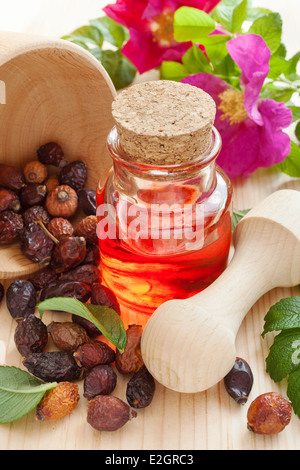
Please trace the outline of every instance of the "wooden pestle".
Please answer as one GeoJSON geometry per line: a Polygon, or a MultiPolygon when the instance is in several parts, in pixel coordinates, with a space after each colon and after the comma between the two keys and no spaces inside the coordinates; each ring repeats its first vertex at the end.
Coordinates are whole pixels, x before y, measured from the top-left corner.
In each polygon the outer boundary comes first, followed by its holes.
{"type": "Polygon", "coordinates": [[[300,283],[300,192],[292,190],[281,190],[272,194],[250,211],[239,223],[234,231],[233,240],[235,251],[233,258],[227,268],[217,280],[202,292],[188,299],[182,300],[171,300],[161,305],[148,320],[142,338],[142,355],[146,366],[157,381],[168,388],[185,393],[194,393],[208,389],[220,381],[231,369],[236,358],[235,339],[243,319],[258,299],[272,288],[279,287],[291,287],[300,283]]]}

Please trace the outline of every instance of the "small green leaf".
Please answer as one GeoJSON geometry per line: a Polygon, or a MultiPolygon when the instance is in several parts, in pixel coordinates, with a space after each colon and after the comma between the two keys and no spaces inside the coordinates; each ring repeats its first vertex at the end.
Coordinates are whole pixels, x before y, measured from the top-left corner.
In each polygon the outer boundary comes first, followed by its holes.
{"type": "Polygon", "coordinates": [[[240,221],[250,210],[250,209],[246,210],[233,210],[232,221],[232,233],[234,232],[235,228],[240,221]]]}
{"type": "Polygon", "coordinates": [[[192,7],[182,7],[177,9],[174,16],[174,38],[179,42],[188,41],[201,42],[201,37],[206,36],[210,33],[215,29],[215,22],[212,17],[203,11],[192,7]]]}
{"type": "Polygon", "coordinates": [[[264,329],[262,335],[263,338],[268,332],[274,331],[278,331],[295,328],[300,328],[300,297],[296,296],[282,299],[271,307],[267,313],[264,319],[264,329]]]}
{"type": "Polygon", "coordinates": [[[120,352],[123,353],[126,346],[127,340],[126,330],[122,321],[118,314],[113,310],[105,306],[93,305],[87,303],[83,303],[74,298],[68,298],[58,297],[56,298],[48,299],[38,304],[38,308],[41,318],[46,310],[61,311],[77,315],[91,321],[99,330],[99,334],[102,333],[111,343],[115,345],[120,352]]]}
{"type": "Polygon", "coordinates": [[[272,56],[271,56],[269,64],[270,68],[269,75],[268,73],[268,78],[275,80],[282,74],[284,74],[289,70],[290,66],[289,62],[283,58],[275,55],[274,55],[272,56]]]}
{"type": "Polygon", "coordinates": [[[94,26],[101,32],[104,39],[106,41],[120,49],[125,41],[127,40],[128,34],[127,30],[123,26],[116,22],[108,16],[104,16],[90,21],[90,25],[94,26]]]}
{"type": "Polygon", "coordinates": [[[247,13],[247,18],[245,18],[249,21],[253,21],[262,16],[264,16],[267,14],[271,13],[273,12],[269,9],[258,7],[257,8],[253,7],[254,8],[249,7],[247,13]]]}
{"type": "Polygon", "coordinates": [[[282,163],[273,166],[278,170],[292,177],[300,177],[300,150],[299,146],[292,141],[291,142],[291,151],[290,153],[285,159],[282,163]]]}
{"type": "Polygon", "coordinates": [[[196,44],[193,44],[191,48],[183,55],[182,60],[183,64],[190,74],[195,74],[200,72],[205,73],[211,73],[212,69],[211,65],[207,58],[201,50],[196,44]]]}
{"type": "Polygon", "coordinates": [[[161,79],[166,80],[179,81],[181,80],[190,74],[190,73],[184,65],[174,61],[163,61],[160,68],[161,79]]]}
{"type": "Polygon", "coordinates": [[[134,79],[136,75],[137,71],[133,64],[124,56],[118,51],[108,50],[101,50],[100,48],[96,48],[90,51],[99,61],[106,70],[110,77],[114,85],[117,90],[121,89],[131,84],[134,79]]]}
{"type": "Polygon", "coordinates": [[[272,99],[279,102],[288,102],[291,98],[295,92],[295,90],[286,86],[284,87],[277,86],[270,82],[269,81],[264,87],[260,95],[261,99],[262,98],[272,99]]]}
{"type": "Polygon", "coordinates": [[[300,118],[300,107],[292,105],[288,106],[288,107],[292,112],[293,118],[293,122],[298,121],[300,118]]]}
{"type": "Polygon", "coordinates": [[[282,21],[281,16],[277,13],[270,13],[255,20],[247,32],[259,35],[264,39],[271,51],[272,54],[277,51],[281,44],[282,26],[282,21]]]}
{"type": "Polygon", "coordinates": [[[224,0],[219,3],[215,9],[214,9],[212,14],[215,20],[219,23],[226,29],[230,32],[235,33],[240,31],[243,24],[247,17],[247,0],[224,0]]]}
{"type": "Polygon", "coordinates": [[[300,418],[300,367],[296,369],[289,375],[288,380],[287,395],[289,399],[291,402],[293,410],[298,417],[300,418]]]}
{"type": "Polygon", "coordinates": [[[74,42],[79,43],[80,46],[82,42],[84,45],[92,44],[90,45],[101,47],[103,43],[103,36],[100,30],[94,26],[90,26],[86,25],[88,26],[83,26],[75,30],[69,35],[63,37],[63,39],[67,39],[74,42]]]}
{"type": "Polygon", "coordinates": [[[296,369],[299,367],[300,341],[300,328],[295,328],[291,329],[285,330],[275,336],[274,341],[270,349],[268,357],[266,359],[266,369],[270,376],[275,382],[279,382],[285,378],[296,369]]]}
{"type": "Polygon", "coordinates": [[[300,142],[300,122],[298,122],[298,124],[296,126],[295,131],[295,135],[300,142]]]}
{"type": "Polygon", "coordinates": [[[46,384],[31,375],[27,372],[15,367],[0,366],[0,423],[9,423],[18,420],[34,409],[42,399],[47,390],[54,388],[58,384],[55,382],[46,384]]]}

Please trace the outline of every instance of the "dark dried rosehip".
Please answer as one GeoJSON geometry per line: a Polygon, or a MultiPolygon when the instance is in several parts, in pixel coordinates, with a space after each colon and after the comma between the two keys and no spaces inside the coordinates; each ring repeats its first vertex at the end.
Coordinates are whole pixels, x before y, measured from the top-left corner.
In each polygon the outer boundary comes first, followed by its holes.
{"type": "Polygon", "coordinates": [[[4,297],[5,293],[4,287],[2,283],[0,283],[0,305],[4,297]]]}
{"type": "Polygon", "coordinates": [[[88,402],[87,406],[88,410],[87,415],[87,422],[95,429],[99,431],[113,432],[118,430],[124,426],[129,421],[137,416],[136,411],[132,410],[129,405],[118,398],[110,395],[99,395],[88,402]]]}
{"type": "Polygon", "coordinates": [[[88,336],[84,328],[72,322],[51,322],[48,326],[48,332],[50,335],[54,344],[58,349],[72,353],[73,353],[77,350],[79,346],[85,343],[89,340],[88,336]]]}
{"type": "Polygon", "coordinates": [[[58,280],[50,284],[43,289],[40,296],[40,302],[50,298],[59,297],[66,297],[75,298],[81,302],[86,303],[90,299],[91,293],[91,288],[89,285],[79,282],[75,281],[63,280],[58,280]]]}
{"type": "Polygon", "coordinates": [[[6,297],[7,307],[12,317],[16,319],[19,318],[23,318],[28,316],[34,314],[37,302],[37,298],[36,291],[34,287],[31,282],[22,280],[17,280],[9,284],[11,285],[7,288],[6,297]]]}
{"type": "Polygon", "coordinates": [[[46,166],[40,162],[36,160],[29,162],[25,165],[24,171],[24,175],[27,182],[28,183],[39,183],[39,184],[43,183],[46,179],[48,175],[48,172],[46,166]]]}
{"type": "Polygon", "coordinates": [[[289,424],[292,414],[292,408],[291,403],[279,394],[274,392],[266,393],[259,396],[250,404],[247,415],[247,425],[248,429],[258,434],[270,435],[279,433],[289,424]]]}
{"type": "Polygon", "coordinates": [[[87,189],[81,189],[77,192],[78,198],[78,202],[79,208],[83,211],[85,215],[89,216],[92,215],[96,215],[96,192],[95,190],[87,189]]]}
{"type": "Polygon", "coordinates": [[[253,385],[253,376],[252,371],[248,363],[244,360],[240,358],[236,358],[234,365],[230,372],[224,377],[224,382],[225,388],[229,395],[240,405],[244,405],[247,401],[253,385]]]}
{"type": "Polygon", "coordinates": [[[50,284],[57,281],[58,279],[57,275],[50,269],[46,269],[37,273],[30,278],[29,280],[34,286],[37,292],[38,291],[39,291],[50,284]]]}
{"type": "Polygon", "coordinates": [[[84,264],[94,264],[94,265],[99,267],[100,261],[100,255],[99,246],[89,244],[88,242],[86,247],[87,251],[85,261],[84,259],[84,264]]]}
{"type": "Polygon", "coordinates": [[[96,245],[98,244],[97,229],[97,217],[95,216],[88,216],[83,219],[80,222],[76,228],[74,232],[76,236],[84,237],[85,238],[87,243],[93,244],[96,245]]]}
{"type": "Polygon", "coordinates": [[[15,343],[18,350],[23,357],[26,357],[32,353],[43,352],[48,342],[48,334],[46,325],[39,318],[34,315],[31,315],[18,321],[18,324],[15,331],[14,338],[15,343]]]}
{"type": "Polygon", "coordinates": [[[72,321],[77,324],[81,325],[86,331],[89,337],[93,339],[96,338],[101,335],[101,333],[99,329],[97,328],[95,324],[88,320],[82,317],[81,317],[74,314],[72,316],[72,321]]]}
{"type": "Polygon", "coordinates": [[[115,352],[110,346],[105,343],[101,341],[94,340],[90,340],[90,341],[80,345],[76,352],[74,353],[74,357],[79,364],[86,369],[90,370],[98,365],[109,365],[115,361],[115,352]]]}
{"type": "Polygon", "coordinates": [[[46,199],[45,207],[52,217],[59,218],[70,218],[74,216],[77,210],[78,206],[78,197],[76,191],[68,185],[60,185],[51,191],[48,195],[46,199]]]}
{"type": "Polygon", "coordinates": [[[98,282],[99,283],[94,283],[92,286],[91,303],[94,305],[99,305],[106,306],[114,310],[120,315],[121,311],[120,310],[120,306],[117,299],[115,295],[110,289],[98,282]]]}
{"type": "Polygon", "coordinates": [[[21,207],[20,201],[18,196],[15,192],[11,190],[6,188],[2,188],[1,190],[0,188],[0,213],[1,213],[8,210],[8,211],[19,212],[19,211],[21,207]]]}
{"type": "Polygon", "coordinates": [[[29,208],[23,213],[23,216],[24,224],[27,225],[41,221],[44,225],[47,225],[50,221],[50,216],[47,211],[42,207],[44,206],[33,206],[29,208]]]}
{"type": "Polygon", "coordinates": [[[24,227],[22,216],[12,211],[5,211],[0,214],[0,245],[11,244],[15,242],[19,238],[22,231],[24,227]]]}
{"type": "Polygon", "coordinates": [[[82,378],[83,370],[76,362],[72,355],[65,351],[49,351],[51,352],[35,353],[30,354],[23,362],[23,364],[31,374],[45,382],[62,382],[66,381],[71,382],[76,381],[82,378]]]}
{"type": "Polygon", "coordinates": [[[60,241],[64,238],[73,236],[74,230],[74,228],[70,221],[64,218],[60,217],[61,218],[53,218],[48,225],[47,228],[52,235],[59,241],[60,241]]]}
{"type": "Polygon", "coordinates": [[[50,266],[57,274],[67,272],[81,264],[84,260],[86,255],[86,240],[82,237],[66,237],[59,242],[55,247],[52,254],[51,264],[50,266]]]}
{"type": "Polygon", "coordinates": [[[130,406],[134,408],[139,409],[148,407],[151,403],[153,399],[155,392],[155,383],[154,379],[146,367],[142,367],[130,380],[127,385],[126,396],[128,402],[130,406]]]}
{"type": "Polygon", "coordinates": [[[54,142],[50,142],[40,147],[37,152],[38,160],[42,163],[46,165],[49,165],[62,168],[67,165],[67,161],[64,157],[64,153],[60,145],[54,142]]]}
{"type": "Polygon", "coordinates": [[[22,207],[24,208],[28,208],[34,206],[43,205],[46,199],[47,191],[46,186],[37,183],[33,183],[26,186],[25,186],[21,189],[19,195],[22,207]]]}
{"type": "Polygon", "coordinates": [[[88,265],[83,264],[69,271],[62,274],[61,278],[64,279],[72,280],[82,282],[86,284],[92,285],[99,280],[99,271],[97,267],[91,264],[86,264],[88,265]]]}
{"type": "Polygon", "coordinates": [[[143,330],[142,326],[138,325],[130,325],[126,331],[127,337],[127,343],[125,348],[124,353],[121,354],[119,350],[116,350],[116,360],[115,364],[118,371],[123,374],[133,374],[137,372],[141,369],[144,365],[141,352],[141,339],[143,330]]]}
{"type": "Polygon", "coordinates": [[[25,178],[23,172],[15,167],[10,165],[0,164],[0,186],[10,189],[14,191],[19,191],[25,184],[25,178]]]}
{"type": "Polygon", "coordinates": [[[61,171],[59,175],[59,180],[61,185],[68,185],[76,191],[81,190],[85,186],[87,178],[87,168],[84,162],[80,160],[78,160],[70,163],[64,167],[61,171]]]}
{"type": "Polygon", "coordinates": [[[55,244],[46,233],[39,225],[34,224],[30,224],[20,233],[20,246],[23,254],[27,257],[32,261],[40,264],[45,265],[49,263],[51,259],[52,254],[55,244]]]}
{"type": "Polygon", "coordinates": [[[86,376],[84,380],[84,391],[83,395],[86,399],[90,400],[98,395],[110,395],[114,390],[116,386],[117,382],[117,376],[113,368],[109,365],[98,365],[93,368],[86,376]]]}

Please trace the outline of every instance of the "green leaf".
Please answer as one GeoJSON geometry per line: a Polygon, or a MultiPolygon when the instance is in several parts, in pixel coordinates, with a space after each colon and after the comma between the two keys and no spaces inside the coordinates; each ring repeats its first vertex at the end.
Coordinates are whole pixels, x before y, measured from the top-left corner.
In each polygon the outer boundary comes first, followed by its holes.
{"type": "Polygon", "coordinates": [[[271,51],[272,54],[277,51],[281,44],[282,26],[282,21],[281,16],[277,13],[270,13],[255,20],[247,32],[259,35],[264,39],[271,51]]]}
{"type": "Polygon", "coordinates": [[[58,384],[54,382],[46,384],[31,375],[27,372],[15,367],[0,366],[0,423],[9,423],[18,420],[34,409],[42,399],[47,390],[54,388],[58,384]]]}
{"type": "Polygon", "coordinates": [[[85,48],[86,48],[88,44],[95,46],[101,47],[103,43],[103,36],[101,32],[97,27],[93,26],[90,26],[86,25],[88,26],[83,26],[75,30],[69,35],[63,37],[63,39],[67,39],[67,40],[75,42],[80,45],[82,44],[82,43],[86,45],[85,48]]]}
{"type": "Polygon", "coordinates": [[[283,299],[282,299],[271,307],[267,313],[264,319],[264,329],[262,335],[263,338],[268,332],[285,330],[295,328],[300,328],[300,297],[295,296],[283,299]]]}
{"type": "Polygon", "coordinates": [[[120,49],[125,41],[126,41],[128,37],[128,33],[126,29],[121,25],[116,22],[108,16],[104,16],[90,21],[90,25],[94,26],[101,32],[104,39],[106,41],[120,49]]]}
{"type": "Polygon", "coordinates": [[[289,155],[287,156],[283,162],[274,166],[277,170],[282,172],[292,177],[300,177],[300,150],[299,146],[292,141],[291,142],[291,151],[289,155]]]}
{"type": "Polygon", "coordinates": [[[38,304],[38,308],[41,318],[46,310],[61,311],[77,315],[91,321],[108,340],[117,347],[122,354],[126,346],[127,340],[126,330],[122,321],[118,314],[113,310],[105,306],[93,305],[87,303],[83,303],[74,298],[68,298],[58,297],[56,298],[48,299],[38,304]]]}
{"type": "Polygon", "coordinates": [[[182,7],[177,9],[174,16],[174,37],[176,41],[180,42],[185,41],[189,41],[200,42],[202,37],[207,35],[212,32],[215,28],[215,22],[212,17],[203,11],[192,7],[182,7]]]}
{"type": "Polygon", "coordinates": [[[137,71],[133,64],[124,56],[118,51],[108,50],[101,50],[100,48],[96,48],[90,52],[98,59],[109,75],[116,89],[118,90],[127,86],[131,84],[134,79],[136,75],[137,71]]]}
{"type": "Polygon", "coordinates": [[[264,87],[260,95],[261,99],[262,98],[272,99],[279,102],[288,102],[291,98],[295,92],[295,90],[294,89],[287,86],[282,87],[278,86],[275,86],[273,83],[269,82],[264,87]]]}
{"type": "Polygon", "coordinates": [[[200,72],[207,73],[212,73],[212,68],[207,58],[201,50],[196,44],[192,44],[194,45],[183,55],[182,60],[183,64],[190,74],[195,74],[200,72]]]}
{"type": "Polygon", "coordinates": [[[300,122],[298,122],[298,124],[296,126],[295,131],[295,135],[300,142],[300,122]]]}
{"type": "Polygon", "coordinates": [[[241,27],[247,17],[247,0],[222,0],[213,11],[212,15],[216,21],[222,25],[226,29],[230,32],[235,33],[241,31],[241,27]]]}
{"type": "Polygon", "coordinates": [[[270,70],[268,76],[268,78],[275,80],[282,74],[284,74],[289,70],[290,66],[289,62],[283,58],[275,55],[272,55],[270,59],[269,66],[270,64],[270,70]]]}
{"type": "Polygon", "coordinates": [[[296,75],[298,63],[300,59],[300,51],[299,51],[292,57],[288,60],[288,69],[283,72],[286,77],[286,78],[290,79],[289,78],[293,81],[295,79],[294,76],[296,75]]]}
{"type": "Polygon", "coordinates": [[[293,118],[293,122],[298,121],[300,118],[300,107],[291,105],[287,107],[292,111],[293,118]]]}
{"type": "Polygon", "coordinates": [[[296,369],[289,375],[288,380],[287,395],[292,404],[293,410],[300,419],[300,367],[296,369]]]}
{"type": "Polygon", "coordinates": [[[285,330],[275,336],[274,341],[270,349],[268,357],[266,359],[266,369],[270,376],[275,382],[279,382],[285,378],[296,369],[299,367],[300,341],[300,328],[295,328],[291,329],[285,330]]]}
{"type": "Polygon", "coordinates": [[[250,209],[246,210],[233,210],[232,221],[232,233],[234,232],[235,228],[240,221],[250,210],[250,209]]]}
{"type": "Polygon", "coordinates": [[[247,18],[245,18],[249,21],[253,21],[262,16],[264,16],[267,14],[271,13],[273,12],[269,9],[258,7],[257,8],[253,7],[249,7],[247,13],[247,18]]]}
{"type": "Polygon", "coordinates": [[[161,79],[166,80],[179,81],[181,80],[190,74],[190,73],[184,65],[174,61],[163,61],[160,69],[161,79]]]}

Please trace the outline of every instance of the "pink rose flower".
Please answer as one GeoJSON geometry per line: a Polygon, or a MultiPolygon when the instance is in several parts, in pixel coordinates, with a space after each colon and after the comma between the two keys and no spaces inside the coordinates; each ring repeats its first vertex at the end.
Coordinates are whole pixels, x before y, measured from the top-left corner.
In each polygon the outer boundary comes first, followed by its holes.
{"type": "Polygon", "coordinates": [[[221,79],[213,75],[201,73],[184,78],[182,82],[196,86],[202,89],[212,96],[217,106],[217,112],[215,125],[222,137],[223,146],[217,162],[231,178],[242,175],[246,176],[261,167],[269,167],[282,162],[291,151],[290,137],[282,131],[292,123],[292,111],[287,108],[283,102],[279,102],[269,99],[260,99],[260,94],[265,80],[269,72],[269,62],[271,54],[263,38],[254,34],[245,34],[228,41],[227,46],[229,54],[241,70],[240,89],[234,88],[221,79]]]}
{"type": "Polygon", "coordinates": [[[183,6],[187,6],[197,8],[209,13],[221,0],[117,0],[116,4],[107,5],[103,10],[107,15],[117,22],[128,28],[130,34],[130,38],[121,51],[136,67],[140,73],[159,67],[164,60],[180,61],[181,57],[188,49],[192,44],[188,42],[179,43],[174,40],[174,14],[177,9],[183,6]]]}

